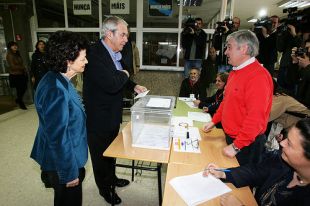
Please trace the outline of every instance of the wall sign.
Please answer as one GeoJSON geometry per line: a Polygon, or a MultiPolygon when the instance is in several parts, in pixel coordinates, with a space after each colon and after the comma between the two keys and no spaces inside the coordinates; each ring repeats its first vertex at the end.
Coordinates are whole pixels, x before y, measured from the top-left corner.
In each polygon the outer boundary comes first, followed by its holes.
{"type": "Polygon", "coordinates": [[[149,0],[149,16],[157,16],[161,17],[163,16],[167,16],[167,17],[172,15],[172,0],[149,0]]]}
{"type": "Polygon", "coordinates": [[[91,15],[91,1],[73,1],[73,14],[76,15],[91,15]]]}
{"type": "Polygon", "coordinates": [[[130,3],[129,5],[129,0],[110,0],[110,14],[129,14],[129,9],[130,3]]]}

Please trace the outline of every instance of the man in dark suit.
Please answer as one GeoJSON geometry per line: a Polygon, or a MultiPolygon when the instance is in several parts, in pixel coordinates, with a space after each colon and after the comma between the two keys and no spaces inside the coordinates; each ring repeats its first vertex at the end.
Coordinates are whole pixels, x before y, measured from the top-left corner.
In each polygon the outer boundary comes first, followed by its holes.
{"type": "Polygon", "coordinates": [[[116,193],[113,192],[112,186],[122,187],[129,184],[128,180],[117,178],[115,174],[115,158],[103,157],[103,153],[112,142],[118,134],[122,117],[122,105],[123,89],[126,87],[138,93],[146,91],[146,88],[135,83],[129,80],[129,73],[124,70],[120,61],[122,57],[120,52],[128,40],[128,35],[127,24],[123,19],[116,17],[110,17],[104,20],[102,28],[103,37],[100,41],[92,46],[87,53],[87,59],[90,61],[84,74],[84,90],[83,92],[87,117],[87,125],[88,141],[95,180],[99,190],[100,195],[109,203],[120,204],[121,200],[116,193]]]}

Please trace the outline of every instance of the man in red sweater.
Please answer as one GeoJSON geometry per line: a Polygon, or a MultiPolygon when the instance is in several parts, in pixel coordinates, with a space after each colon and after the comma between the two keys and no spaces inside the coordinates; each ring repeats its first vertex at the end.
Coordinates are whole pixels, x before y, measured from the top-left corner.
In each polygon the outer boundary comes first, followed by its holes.
{"type": "Polygon", "coordinates": [[[225,52],[228,59],[228,63],[233,66],[233,71],[231,71],[224,92],[224,98],[219,108],[213,117],[212,121],[207,123],[202,127],[205,132],[210,131],[217,123],[221,122],[226,136],[226,141],[228,145],[223,149],[223,153],[229,157],[236,157],[241,165],[251,162],[251,163],[260,162],[266,138],[264,134],[268,121],[272,103],[273,87],[272,78],[268,72],[255,58],[258,53],[259,43],[257,37],[253,32],[246,30],[241,30],[230,34],[227,38],[227,48],[225,52]]]}

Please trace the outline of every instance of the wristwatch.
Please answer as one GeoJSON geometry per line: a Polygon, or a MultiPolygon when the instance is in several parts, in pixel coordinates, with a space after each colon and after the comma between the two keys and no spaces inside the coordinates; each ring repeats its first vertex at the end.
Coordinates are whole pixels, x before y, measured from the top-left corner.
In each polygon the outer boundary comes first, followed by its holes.
{"type": "Polygon", "coordinates": [[[232,143],[232,146],[236,153],[239,153],[241,150],[237,147],[233,144],[235,143],[232,143]]]}

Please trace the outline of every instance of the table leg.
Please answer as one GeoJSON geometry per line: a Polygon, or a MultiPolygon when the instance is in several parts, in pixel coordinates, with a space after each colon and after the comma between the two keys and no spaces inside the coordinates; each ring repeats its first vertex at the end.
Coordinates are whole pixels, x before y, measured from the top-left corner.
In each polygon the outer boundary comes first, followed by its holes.
{"type": "Polygon", "coordinates": [[[162,204],[162,192],[161,177],[161,163],[159,163],[157,164],[158,180],[158,188],[159,202],[159,206],[163,205],[162,204]]]}

